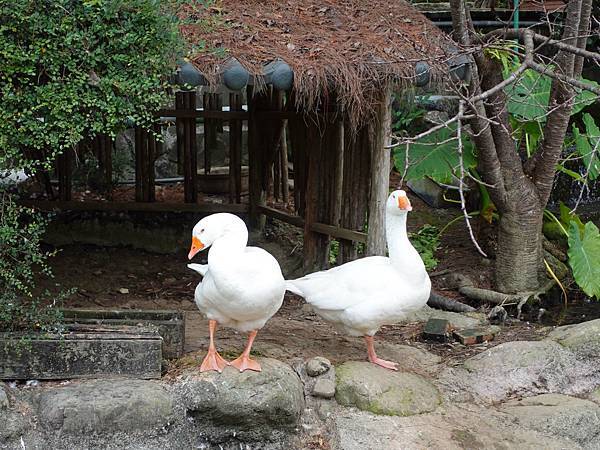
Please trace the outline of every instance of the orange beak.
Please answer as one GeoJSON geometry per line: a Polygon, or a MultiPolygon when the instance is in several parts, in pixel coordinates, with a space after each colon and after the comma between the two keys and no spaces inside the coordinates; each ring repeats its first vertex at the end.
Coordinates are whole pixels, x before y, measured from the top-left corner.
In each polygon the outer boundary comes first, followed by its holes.
{"type": "Polygon", "coordinates": [[[195,255],[205,247],[203,243],[197,238],[194,235],[192,238],[192,243],[191,248],[188,255],[188,259],[192,259],[195,255]]]}
{"type": "Polygon", "coordinates": [[[409,200],[407,196],[399,196],[398,199],[398,205],[399,209],[408,211],[412,211],[412,207],[409,200]]]}

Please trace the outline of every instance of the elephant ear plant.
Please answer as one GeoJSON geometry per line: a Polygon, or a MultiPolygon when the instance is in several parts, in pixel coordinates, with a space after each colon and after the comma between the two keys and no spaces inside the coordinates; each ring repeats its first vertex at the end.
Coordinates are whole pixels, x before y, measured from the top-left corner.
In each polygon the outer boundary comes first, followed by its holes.
{"type": "MultiPolygon", "coordinates": [[[[25,171],[29,175],[43,174],[47,181],[57,156],[67,152],[78,152],[78,144],[102,134],[114,137],[129,124],[150,128],[156,111],[167,103],[168,78],[173,72],[183,47],[176,16],[177,0],[15,0],[0,3],[0,162],[0,174],[25,171]]],[[[43,251],[40,241],[45,225],[45,219],[34,211],[19,206],[11,195],[0,190],[0,331],[30,331],[52,327],[60,321],[55,304],[65,295],[45,296],[33,287],[38,276],[51,274],[46,259],[51,255],[43,251]]]]}

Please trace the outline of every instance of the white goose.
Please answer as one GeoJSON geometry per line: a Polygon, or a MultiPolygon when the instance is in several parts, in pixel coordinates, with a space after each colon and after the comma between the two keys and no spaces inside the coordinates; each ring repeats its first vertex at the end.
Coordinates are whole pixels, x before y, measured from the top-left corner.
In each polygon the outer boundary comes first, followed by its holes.
{"type": "Polygon", "coordinates": [[[200,371],[216,370],[221,372],[225,366],[230,364],[242,371],[247,369],[261,371],[259,363],[249,358],[252,345],[257,333],[281,306],[285,292],[285,282],[279,264],[272,255],[262,249],[254,247],[247,247],[248,233],[245,223],[236,215],[225,213],[217,213],[204,218],[195,225],[192,234],[192,246],[187,258],[192,259],[198,252],[211,246],[207,265],[191,264],[187,266],[205,277],[195,290],[195,301],[200,311],[206,315],[209,320],[209,330],[210,340],[208,352],[201,366],[200,371]],[[219,355],[214,344],[214,335],[217,323],[249,333],[248,343],[242,355],[230,363],[219,355]]]}
{"type": "Polygon", "coordinates": [[[406,228],[407,213],[413,209],[404,190],[398,190],[391,193],[386,204],[386,234],[389,253],[389,257],[375,256],[359,259],[328,270],[310,274],[295,280],[287,281],[287,289],[305,298],[317,314],[351,336],[364,336],[366,341],[369,361],[388,369],[397,370],[395,363],[378,358],[374,350],[373,337],[382,325],[397,323],[409,313],[423,307],[429,298],[431,283],[423,262],[420,256],[409,241],[406,228]]]}

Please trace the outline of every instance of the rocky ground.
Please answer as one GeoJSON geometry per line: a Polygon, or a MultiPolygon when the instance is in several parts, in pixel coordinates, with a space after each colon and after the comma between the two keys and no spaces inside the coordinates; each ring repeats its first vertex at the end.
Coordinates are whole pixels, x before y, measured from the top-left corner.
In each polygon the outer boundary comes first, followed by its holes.
{"type": "MultiPolygon", "coordinates": [[[[520,340],[479,346],[479,352],[458,362],[454,359],[441,357],[419,346],[387,343],[381,346],[381,354],[400,362],[400,372],[392,372],[361,361],[347,361],[333,365],[326,358],[292,359],[287,362],[261,356],[263,373],[238,372],[229,366],[222,374],[198,372],[197,366],[177,365],[160,381],[148,381],[120,379],[42,383],[36,386],[0,384],[0,448],[13,449],[179,449],[183,448],[226,449],[484,449],[600,449],[600,319],[545,331],[539,340],[520,340]]],[[[447,317],[458,327],[480,323],[483,319],[427,309],[409,320],[414,323],[436,315],[447,317]]]]}

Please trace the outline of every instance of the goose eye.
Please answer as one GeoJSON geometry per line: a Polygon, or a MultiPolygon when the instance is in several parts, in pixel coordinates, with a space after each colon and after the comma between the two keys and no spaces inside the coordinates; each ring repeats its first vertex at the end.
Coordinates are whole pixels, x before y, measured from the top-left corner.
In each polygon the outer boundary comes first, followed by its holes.
{"type": "Polygon", "coordinates": [[[206,230],[204,228],[200,230],[200,233],[202,233],[206,230]]]}

